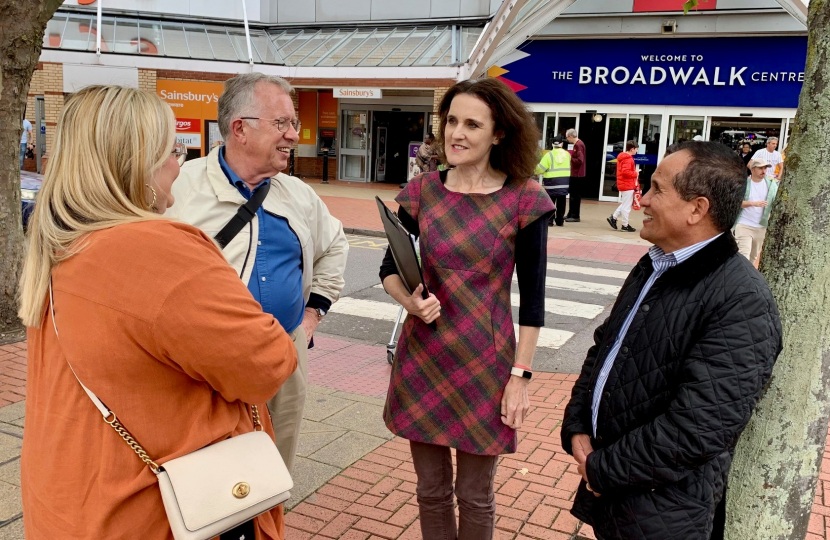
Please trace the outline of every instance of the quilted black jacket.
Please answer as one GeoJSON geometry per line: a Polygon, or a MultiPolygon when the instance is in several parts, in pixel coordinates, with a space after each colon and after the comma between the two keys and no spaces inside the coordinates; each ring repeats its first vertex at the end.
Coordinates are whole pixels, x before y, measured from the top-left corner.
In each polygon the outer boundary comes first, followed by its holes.
{"type": "MultiPolygon", "coordinates": [[[[728,231],[678,266],[667,270],[653,285],[632,322],[605,385],[599,407],[596,433],[586,467],[591,488],[602,496],[595,498],[581,481],[574,503],[572,515],[592,525],[600,539],[694,540],[709,539],[715,507],[720,503],[736,443],[768,379],[782,346],[779,313],[764,278],[741,254],[728,231]]],[[[607,320],[595,331],[595,344],[589,351],[564,416],[561,432],[563,449],[572,454],[571,437],[576,434],[591,434],[591,402],[595,383],[604,360],[630,310],[654,268],[647,254],[630,273],[607,320]]]]}

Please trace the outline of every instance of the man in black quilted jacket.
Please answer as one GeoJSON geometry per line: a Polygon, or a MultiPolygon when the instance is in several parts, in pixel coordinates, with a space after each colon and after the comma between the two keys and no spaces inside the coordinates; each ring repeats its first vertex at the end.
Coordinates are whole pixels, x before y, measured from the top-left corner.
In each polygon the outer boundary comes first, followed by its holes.
{"type": "Polygon", "coordinates": [[[598,539],[699,540],[723,537],[723,496],[735,446],[767,382],[781,347],[781,327],[777,308],[763,276],[739,253],[730,229],[739,214],[746,184],[744,163],[726,146],[709,142],[688,142],[672,148],[653,174],[651,188],[642,199],[645,217],[641,237],[655,244],[630,273],[607,320],[598,329],[565,412],[561,433],[563,449],[574,456],[583,477],[571,513],[593,526],[598,539]]]}

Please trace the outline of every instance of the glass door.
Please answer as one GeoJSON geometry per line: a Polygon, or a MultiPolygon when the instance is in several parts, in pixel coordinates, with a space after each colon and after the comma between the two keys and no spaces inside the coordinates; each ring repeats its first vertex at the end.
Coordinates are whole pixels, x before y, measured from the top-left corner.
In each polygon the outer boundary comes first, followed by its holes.
{"type": "MultiPolygon", "coordinates": [[[[544,149],[552,149],[553,138],[558,135],[565,139],[566,133],[569,129],[578,129],[579,119],[579,115],[574,113],[558,113],[555,115],[550,115],[546,117],[545,126],[544,149]]],[[[567,141],[565,141],[565,148],[569,149],[567,141]]]]}
{"type": "Polygon", "coordinates": [[[626,115],[607,114],[604,160],[604,167],[602,167],[601,189],[599,199],[602,201],[618,201],[618,192],[616,186],[616,178],[617,158],[618,154],[624,151],[627,133],[627,120],[626,115]]]}
{"type": "Polygon", "coordinates": [[[364,110],[344,109],[341,113],[341,126],[340,149],[339,153],[340,159],[339,180],[369,182],[368,173],[369,153],[371,146],[369,124],[370,126],[370,111],[364,110]]]}
{"type": "Polygon", "coordinates": [[[698,135],[703,136],[705,124],[704,117],[688,116],[672,116],[669,144],[674,144],[680,142],[691,141],[698,135]]]}

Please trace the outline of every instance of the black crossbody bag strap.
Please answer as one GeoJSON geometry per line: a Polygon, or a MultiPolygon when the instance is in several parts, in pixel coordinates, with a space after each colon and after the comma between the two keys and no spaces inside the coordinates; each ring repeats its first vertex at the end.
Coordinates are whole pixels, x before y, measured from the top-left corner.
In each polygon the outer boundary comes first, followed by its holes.
{"type": "Polygon", "coordinates": [[[230,242],[247,224],[251,222],[257,211],[262,205],[267,195],[270,188],[270,182],[257,189],[249,200],[243,205],[239,207],[236,213],[226,225],[215,235],[214,239],[219,245],[223,250],[230,242]]]}

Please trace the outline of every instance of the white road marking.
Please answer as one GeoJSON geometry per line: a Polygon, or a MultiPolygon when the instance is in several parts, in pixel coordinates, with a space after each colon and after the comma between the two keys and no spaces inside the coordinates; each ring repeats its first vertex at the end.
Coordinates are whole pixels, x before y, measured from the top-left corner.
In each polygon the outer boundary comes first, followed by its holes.
{"type": "Polygon", "coordinates": [[[624,271],[612,270],[601,268],[595,268],[583,266],[561,264],[557,263],[547,263],[547,271],[553,271],[573,273],[596,276],[617,278],[621,279],[625,279],[629,276],[629,271],[624,271]]]}
{"type": "MultiPolygon", "coordinates": [[[[557,299],[553,298],[545,298],[545,311],[553,314],[560,315],[591,319],[595,318],[603,312],[604,307],[600,305],[583,303],[557,299]]],[[[515,293],[511,295],[511,302],[512,306],[518,308],[520,305],[520,295],[515,293]]]]}
{"type": "MultiPolygon", "coordinates": [[[[332,306],[329,312],[387,321],[394,321],[401,307],[393,303],[382,302],[352,298],[353,297],[342,297],[332,306]]],[[[563,330],[547,328],[541,328],[537,347],[557,349],[566,343],[574,334],[563,330]]],[[[514,324],[516,334],[518,339],[519,327],[514,324]]]]}
{"type": "MultiPolygon", "coordinates": [[[[546,298],[545,303],[545,311],[552,314],[591,319],[595,318],[603,312],[604,306],[593,304],[570,301],[551,298],[546,298]]],[[[520,307],[520,295],[515,293],[511,295],[511,305],[516,308],[520,307]]],[[[383,289],[383,285],[379,284],[373,288],[383,289]]]]}
{"type": "MultiPolygon", "coordinates": [[[[587,282],[560,278],[546,277],[546,287],[550,289],[568,290],[569,291],[598,294],[609,295],[615,296],[619,294],[621,286],[587,282]]],[[[512,282],[518,282],[515,274],[512,282]]]]}

